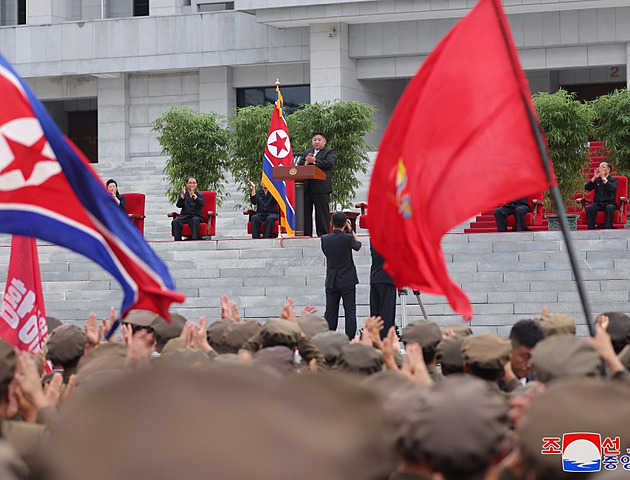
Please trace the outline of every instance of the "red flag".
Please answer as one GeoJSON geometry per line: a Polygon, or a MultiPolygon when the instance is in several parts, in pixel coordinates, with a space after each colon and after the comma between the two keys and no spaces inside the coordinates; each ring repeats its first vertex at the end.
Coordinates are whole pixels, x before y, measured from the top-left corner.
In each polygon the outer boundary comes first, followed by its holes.
{"type": "Polygon", "coordinates": [[[368,201],[369,207],[371,242],[386,260],[386,269],[393,277],[397,287],[406,286],[433,294],[446,295],[453,309],[468,319],[472,316],[472,308],[464,292],[449,277],[440,243],[442,236],[455,226],[483,210],[517,198],[545,190],[549,186],[534,134],[537,122],[526,79],[519,62],[507,21],[499,0],[480,0],[474,9],[454,27],[429,56],[400,99],[383,137],[371,179],[368,201]]]}
{"type": "Polygon", "coordinates": [[[11,255],[4,296],[0,316],[0,337],[23,351],[42,351],[48,335],[36,242],[32,237],[12,236],[11,255]]]}

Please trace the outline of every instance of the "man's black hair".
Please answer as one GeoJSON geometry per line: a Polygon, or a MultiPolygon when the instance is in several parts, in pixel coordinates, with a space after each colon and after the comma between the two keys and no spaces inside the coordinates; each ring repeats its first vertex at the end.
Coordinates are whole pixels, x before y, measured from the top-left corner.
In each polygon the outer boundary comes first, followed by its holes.
{"type": "Polygon", "coordinates": [[[474,376],[488,381],[498,381],[503,372],[503,369],[492,369],[482,368],[472,364],[469,364],[470,373],[474,376]]]}
{"type": "Polygon", "coordinates": [[[332,217],[332,223],[335,228],[343,228],[346,223],[347,219],[347,217],[345,213],[341,212],[335,212],[332,217]]]}
{"type": "Polygon", "coordinates": [[[318,131],[316,131],[312,133],[311,138],[318,135],[322,136],[326,141],[327,139],[326,134],[324,132],[318,131]]]}
{"type": "Polygon", "coordinates": [[[539,342],[544,339],[546,335],[544,330],[538,321],[534,319],[523,319],[514,324],[510,332],[509,338],[515,341],[519,344],[526,347],[532,348],[539,342]]]}

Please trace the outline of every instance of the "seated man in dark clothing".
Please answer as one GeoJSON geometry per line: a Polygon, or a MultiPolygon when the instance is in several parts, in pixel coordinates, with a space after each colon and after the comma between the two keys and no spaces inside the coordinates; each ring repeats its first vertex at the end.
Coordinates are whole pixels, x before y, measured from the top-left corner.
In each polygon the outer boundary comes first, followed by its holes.
{"type": "Polygon", "coordinates": [[[527,197],[522,197],[506,204],[496,209],[494,213],[497,225],[497,232],[507,232],[507,216],[514,215],[516,225],[514,231],[525,231],[525,214],[530,211],[530,209],[527,197]]]}
{"type": "Polygon", "coordinates": [[[181,186],[181,194],[177,201],[176,206],[181,209],[180,215],[172,221],[172,228],[175,241],[182,241],[181,232],[184,224],[189,224],[193,240],[200,240],[200,224],[204,221],[202,208],[205,204],[204,194],[196,191],[197,187],[197,182],[195,178],[191,177],[187,180],[186,186],[181,186]]]}
{"type": "Polygon", "coordinates": [[[593,177],[584,185],[587,191],[594,190],[594,194],[593,203],[586,207],[586,213],[588,229],[594,229],[597,213],[601,211],[605,211],[605,220],[604,229],[612,229],[612,223],[614,211],[618,208],[616,202],[617,178],[610,176],[610,167],[607,162],[601,162],[599,166],[595,171],[593,177]]]}
{"type": "Polygon", "coordinates": [[[250,198],[253,205],[257,205],[257,211],[251,218],[252,238],[259,239],[261,227],[264,223],[264,229],[263,238],[271,238],[273,233],[273,229],[275,222],[279,220],[278,211],[278,206],[277,202],[264,183],[262,183],[262,188],[257,190],[254,183],[250,180],[247,180],[252,188],[250,198]]]}

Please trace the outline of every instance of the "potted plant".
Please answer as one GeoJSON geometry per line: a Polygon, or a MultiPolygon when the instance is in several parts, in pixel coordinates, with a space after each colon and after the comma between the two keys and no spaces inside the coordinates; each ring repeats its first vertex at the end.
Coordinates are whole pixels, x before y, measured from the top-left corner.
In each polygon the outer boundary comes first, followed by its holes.
{"type": "MultiPolygon", "coordinates": [[[[588,141],[593,132],[592,115],[589,105],[577,100],[575,94],[561,89],[554,93],[541,92],[533,95],[532,99],[537,112],[540,124],[546,138],[548,151],[553,164],[560,194],[566,210],[576,205],[575,196],[584,189],[583,178],[583,170],[585,165],[588,141]]],[[[549,214],[549,229],[559,229],[559,222],[549,214]]],[[[545,195],[545,204],[547,209],[555,212],[555,208],[551,202],[547,191],[545,195]]],[[[577,229],[577,215],[573,215],[569,217],[570,228],[577,229]]]]}
{"type": "Polygon", "coordinates": [[[188,107],[171,107],[152,122],[153,131],[158,133],[157,139],[162,147],[162,153],[169,157],[163,170],[166,176],[168,184],[166,195],[174,204],[181,192],[181,186],[185,184],[188,177],[195,177],[201,190],[210,190],[217,193],[217,204],[221,205],[225,192],[226,179],[225,174],[229,158],[229,144],[230,136],[228,131],[223,125],[222,117],[214,113],[199,113],[188,107]]]}

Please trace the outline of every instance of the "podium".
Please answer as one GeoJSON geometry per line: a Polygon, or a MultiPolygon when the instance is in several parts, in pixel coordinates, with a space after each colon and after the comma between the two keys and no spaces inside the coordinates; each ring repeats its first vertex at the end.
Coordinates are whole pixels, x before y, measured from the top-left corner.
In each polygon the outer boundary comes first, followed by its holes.
{"type": "Polygon", "coordinates": [[[294,181],[295,191],[295,206],[295,236],[304,236],[304,180],[326,180],[326,173],[316,166],[312,165],[305,165],[303,166],[278,166],[273,168],[272,173],[272,180],[294,181]]]}

